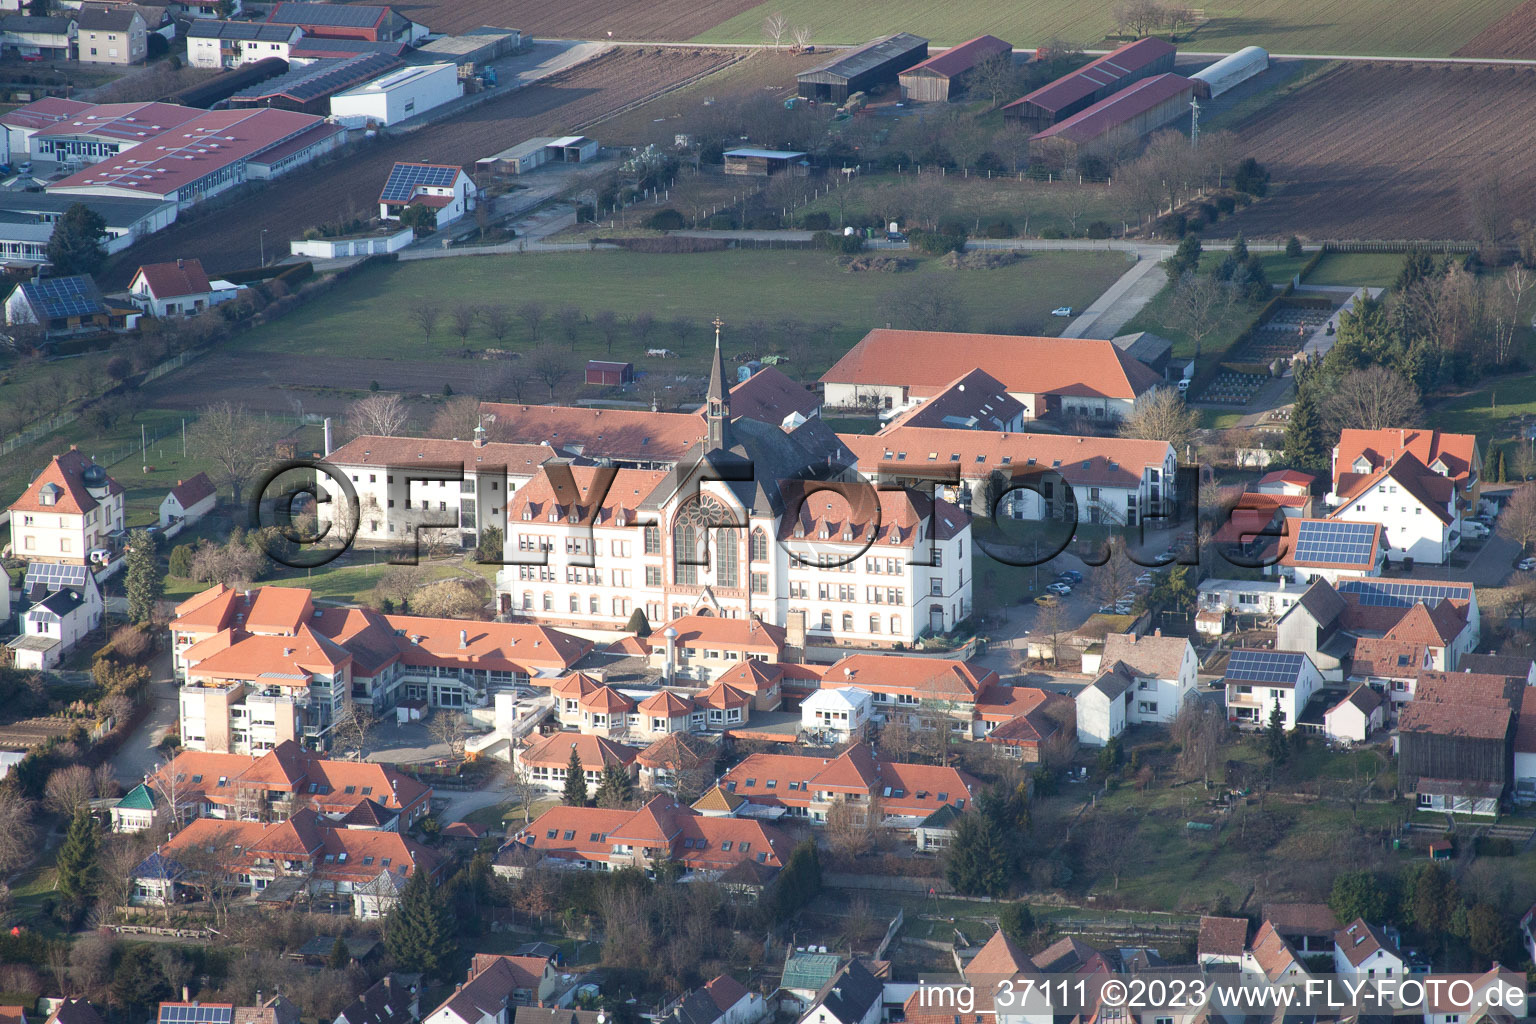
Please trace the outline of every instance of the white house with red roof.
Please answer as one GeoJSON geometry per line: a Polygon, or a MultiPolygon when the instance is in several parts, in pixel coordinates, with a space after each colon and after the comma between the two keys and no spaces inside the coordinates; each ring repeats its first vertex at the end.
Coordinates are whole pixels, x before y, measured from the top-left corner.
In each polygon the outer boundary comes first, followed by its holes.
{"type": "Polygon", "coordinates": [[[1332,475],[1334,490],[1338,491],[1344,475],[1361,476],[1370,475],[1395,461],[1399,455],[1409,454],[1430,471],[1452,482],[1458,503],[1464,509],[1476,509],[1481,489],[1482,459],[1476,436],[1471,434],[1453,434],[1426,428],[1400,428],[1366,429],[1349,428],[1341,431],[1339,442],[1332,451],[1332,475]]]}
{"type": "Polygon", "coordinates": [[[188,526],[193,525],[217,506],[217,489],[205,472],[200,472],[189,478],[179,480],[162,501],[159,508],[159,525],[163,530],[179,520],[188,526]]]}
{"type": "Polygon", "coordinates": [[[210,280],[199,259],[192,258],[163,263],[141,265],[130,282],[128,290],[129,300],[136,306],[157,318],[194,315],[235,298],[242,287],[223,280],[210,280]]]}
{"type": "Polygon", "coordinates": [[[1465,501],[1459,496],[1476,490],[1458,483],[1456,478],[1426,466],[1411,450],[1394,453],[1378,464],[1363,454],[1341,468],[1336,461],[1333,493],[1326,499],[1333,508],[1330,519],[1380,524],[1391,543],[1386,555],[1393,560],[1411,558],[1417,562],[1440,564],[1448,560],[1461,541],[1461,516],[1465,501]]]}
{"type": "Polygon", "coordinates": [[[520,1007],[544,1007],[556,997],[560,982],[560,976],[551,960],[544,957],[476,953],[473,958],[464,982],[457,984],[446,1000],[423,1018],[423,1024],[512,1024],[520,1007]]]}
{"type": "Polygon", "coordinates": [[[93,552],[114,550],[124,527],[124,489],[89,457],[73,446],[64,454],[54,457],[10,506],[11,555],[24,560],[87,565],[93,552]]]}
{"type": "Polygon", "coordinates": [[[408,206],[422,206],[434,211],[434,225],[440,228],[461,219],[472,206],[477,190],[473,181],[461,166],[407,162],[396,162],[378,197],[380,220],[397,220],[408,206]]]}

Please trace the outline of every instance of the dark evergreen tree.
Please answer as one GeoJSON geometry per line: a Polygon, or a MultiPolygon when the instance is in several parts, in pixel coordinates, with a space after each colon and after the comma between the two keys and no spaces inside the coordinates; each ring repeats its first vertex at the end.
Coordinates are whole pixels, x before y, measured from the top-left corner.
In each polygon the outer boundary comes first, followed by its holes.
{"type": "Polygon", "coordinates": [[[144,530],[136,530],[130,535],[125,562],[125,589],[130,620],[136,624],[146,624],[152,620],[156,604],[164,593],[164,579],[158,561],[154,539],[144,530]]]}
{"type": "Polygon", "coordinates": [[[1408,251],[1405,257],[1403,266],[1393,286],[1394,290],[1400,292],[1407,291],[1420,281],[1435,274],[1436,268],[1433,257],[1421,247],[1413,246],[1408,251]]]}
{"type": "Polygon", "coordinates": [[[148,945],[134,945],[125,949],[114,972],[111,986],[113,1007],[122,1012],[126,1019],[142,1019],[152,1011],[157,1003],[170,997],[172,993],[155,955],[154,948],[148,945]]]}
{"type": "Polygon", "coordinates": [[[815,840],[807,840],[796,846],[784,868],[775,879],[769,898],[773,922],[781,923],[787,920],[809,901],[819,894],[821,887],[821,869],[815,840]]]}
{"type": "Polygon", "coordinates": [[[432,977],[443,978],[451,968],[457,952],[450,915],[445,902],[429,878],[426,870],[418,868],[411,873],[397,906],[388,917],[385,930],[385,945],[390,956],[402,969],[422,972],[432,977]]]}
{"type": "Polygon", "coordinates": [[[1005,838],[990,816],[974,812],[961,814],[955,826],[955,835],[944,866],[946,880],[962,895],[1001,896],[1007,891],[1009,877],[1009,857],[1005,838]]]}
{"type": "Polygon", "coordinates": [[[334,970],[345,970],[350,962],[350,950],[344,937],[338,936],[333,944],[327,960],[327,966],[334,970]]]}
{"type": "Polygon", "coordinates": [[[595,802],[601,807],[625,807],[634,797],[633,781],[625,768],[618,765],[609,765],[604,768],[603,774],[595,795],[595,802]]]}
{"type": "Polygon", "coordinates": [[[643,611],[637,607],[632,613],[626,625],[626,631],[640,638],[647,638],[651,633],[651,627],[643,611]]]}
{"type": "Polygon", "coordinates": [[[1284,435],[1284,459],[1287,464],[1298,469],[1321,471],[1328,469],[1330,460],[1330,450],[1325,438],[1321,414],[1318,408],[1314,377],[1315,371],[1305,371],[1298,367],[1295,383],[1297,394],[1284,435]]]}
{"type": "Polygon", "coordinates": [[[82,806],[72,820],[58,853],[56,886],[65,904],[76,915],[89,907],[94,900],[100,886],[100,839],[98,827],[87,808],[82,806]]]}
{"type": "Polygon", "coordinates": [[[104,218],[81,202],[70,206],[56,223],[48,244],[47,253],[56,275],[92,274],[99,270],[107,256],[104,241],[107,236],[107,228],[104,218]]]}
{"type": "Polygon", "coordinates": [[[1184,274],[1197,271],[1203,249],[1198,236],[1190,232],[1182,238],[1174,254],[1168,261],[1168,274],[1170,281],[1178,282],[1184,274]]]}
{"type": "Polygon", "coordinates": [[[1381,924],[1386,920],[1391,906],[1390,894],[1378,876],[1373,872],[1366,870],[1343,871],[1335,877],[1328,904],[1340,921],[1347,924],[1358,918],[1372,924],[1381,924]]]}
{"type": "Polygon", "coordinates": [[[1301,242],[1297,236],[1293,235],[1288,238],[1286,245],[1285,252],[1286,257],[1291,259],[1300,258],[1303,254],[1303,247],[1301,242]]]}
{"type": "Polygon", "coordinates": [[[573,742],[567,768],[567,774],[564,785],[563,794],[564,801],[567,805],[579,807],[588,805],[588,790],[585,775],[585,771],[574,743],[573,742]]]}
{"type": "Polygon", "coordinates": [[[1024,902],[1009,902],[1002,906],[998,914],[999,927],[1006,937],[1020,945],[1026,944],[1033,934],[1036,926],[1030,907],[1024,902]]]}
{"type": "Polygon", "coordinates": [[[1265,745],[1267,754],[1272,764],[1277,765],[1283,764],[1289,756],[1289,740],[1282,719],[1278,699],[1272,706],[1265,730],[1265,745]]]}

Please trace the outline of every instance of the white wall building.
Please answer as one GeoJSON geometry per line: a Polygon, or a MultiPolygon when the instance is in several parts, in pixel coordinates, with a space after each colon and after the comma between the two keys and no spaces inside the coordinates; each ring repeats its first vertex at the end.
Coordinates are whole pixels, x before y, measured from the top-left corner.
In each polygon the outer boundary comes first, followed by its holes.
{"type": "Polygon", "coordinates": [[[28,560],[86,565],[93,551],[106,550],[113,544],[112,535],[124,529],[124,489],[99,466],[72,446],[68,452],[54,458],[11,506],[11,555],[28,560]]]}
{"type": "Polygon", "coordinates": [[[867,691],[857,687],[819,689],[801,703],[801,728],[803,732],[835,736],[835,743],[862,738],[870,720],[873,706],[872,695],[867,691]]]}
{"type": "Polygon", "coordinates": [[[56,668],[85,637],[100,626],[104,610],[104,601],[91,569],[81,566],[38,563],[36,570],[30,565],[24,592],[32,603],[21,616],[21,635],[10,643],[14,665],[18,669],[44,671],[56,668]]]}
{"type": "Polygon", "coordinates": [[[217,506],[217,490],[206,473],[200,472],[187,480],[180,480],[161,502],[159,509],[159,524],[163,530],[179,519],[189,526],[193,525],[217,506]]]}
{"type": "Polygon", "coordinates": [[[1381,694],[1368,685],[1358,685],[1345,698],[1324,713],[1324,733],[1329,739],[1344,743],[1362,743],[1373,733],[1383,727],[1386,703],[1381,694]]]}
{"type": "Polygon", "coordinates": [[[1306,652],[1237,648],[1232,651],[1224,679],[1228,719],[1240,726],[1261,729],[1267,725],[1273,708],[1279,706],[1281,723],[1287,731],[1296,728],[1302,713],[1313,694],[1324,685],[1322,676],[1306,652]]]}
{"type": "Polygon", "coordinates": [[[1197,691],[1198,658],[1191,643],[1186,638],[1154,635],[1112,634],[1106,637],[1102,654],[1084,653],[1083,671],[1098,674],[1094,682],[1080,691],[1076,699],[1078,740],[1085,745],[1103,746],[1133,724],[1167,724],[1197,691]]]}
{"type": "Polygon", "coordinates": [[[457,99],[463,95],[463,85],[459,78],[457,64],[444,63],[410,67],[392,72],[373,81],[335,95],[331,100],[331,115],[340,123],[359,127],[370,123],[382,126],[392,125],[457,99]]]}
{"type": "Polygon", "coordinates": [[[192,258],[163,263],[141,265],[130,282],[128,292],[129,301],[142,310],[158,318],[196,315],[237,297],[241,287],[224,280],[210,280],[199,259],[192,258]]]}
{"type": "Polygon", "coordinates": [[[1396,938],[1384,928],[1371,925],[1358,918],[1336,934],[1333,955],[1334,970],[1338,975],[1379,979],[1401,977],[1408,973],[1406,962],[1400,951],[1396,938]]]}
{"type": "Polygon", "coordinates": [[[241,21],[237,22],[199,19],[189,27],[187,34],[188,62],[195,67],[210,69],[230,68],[272,57],[288,61],[291,47],[304,35],[297,25],[283,25],[241,21]]]}
{"type": "Polygon", "coordinates": [[[1425,466],[1410,453],[1403,453],[1393,462],[1369,474],[1340,473],[1336,493],[1328,495],[1329,504],[1335,506],[1331,519],[1380,523],[1391,546],[1385,554],[1394,561],[1409,557],[1418,562],[1437,564],[1447,562],[1461,540],[1461,512],[1453,480],[1425,466]]]}

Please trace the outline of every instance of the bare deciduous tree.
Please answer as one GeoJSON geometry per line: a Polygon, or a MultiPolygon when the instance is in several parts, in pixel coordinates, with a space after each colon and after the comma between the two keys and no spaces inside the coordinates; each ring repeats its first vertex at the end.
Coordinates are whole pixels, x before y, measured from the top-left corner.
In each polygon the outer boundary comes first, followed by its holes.
{"type": "Polygon", "coordinates": [[[810,45],[813,35],[811,26],[803,24],[794,27],[791,34],[796,51],[803,51],[810,45]]]}
{"type": "Polygon", "coordinates": [[[36,852],[34,840],[36,835],[33,817],[34,811],[31,803],[10,787],[0,787],[0,875],[7,874],[26,864],[36,852]]]}
{"type": "Polygon", "coordinates": [[[72,765],[55,770],[48,778],[45,788],[45,805],[54,812],[66,817],[72,817],[79,808],[96,796],[95,784],[91,771],[83,765],[72,765]]]}
{"type": "Polygon", "coordinates": [[[545,345],[536,350],[528,361],[530,370],[534,377],[547,386],[550,402],[554,401],[557,389],[565,383],[575,372],[575,364],[569,352],[549,345],[545,345]]]}
{"type": "Polygon", "coordinates": [[[1189,271],[1182,275],[1172,294],[1170,308],[1172,325],[1185,332],[1195,343],[1195,360],[1200,358],[1203,340],[1221,323],[1231,307],[1232,291],[1209,276],[1189,271]]]}
{"type": "Polygon", "coordinates": [[[931,331],[964,331],[968,325],[969,319],[966,305],[945,282],[935,279],[928,279],[898,289],[888,295],[884,307],[893,326],[910,330],[931,331]]]}
{"type": "Polygon", "coordinates": [[[654,330],[656,325],[655,317],[648,312],[642,311],[634,314],[630,317],[629,325],[638,346],[644,348],[650,335],[654,330]]]}
{"type": "Polygon", "coordinates": [[[427,427],[427,436],[448,439],[469,439],[473,437],[475,429],[480,425],[479,402],[474,397],[463,395],[451,398],[438,408],[427,427]]]}
{"type": "Polygon", "coordinates": [[[279,435],[278,427],[267,419],[248,412],[244,406],[225,401],[203,408],[196,422],[187,428],[187,451],[192,458],[214,464],[216,481],[229,487],[233,500],[239,504],[246,482],[262,466],[270,462],[274,456],[273,445],[279,435]]]}
{"type": "Polygon", "coordinates": [[[517,313],[524,321],[528,328],[530,341],[537,343],[540,328],[546,315],[546,309],[540,302],[528,301],[517,306],[517,313]]]}
{"type": "Polygon", "coordinates": [[[451,758],[455,760],[462,758],[469,733],[468,727],[463,713],[445,708],[439,708],[434,711],[429,724],[429,733],[434,741],[447,747],[451,758]]]}
{"type": "Polygon", "coordinates": [[[1166,441],[1174,446],[1176,454],[1182,458],[1193,441],[1199,424],[1199,418],[1173,387],[1159,387],[1151,397],[1139,402],[1131,414],[1123,419],[1120,426],[1120,434],[1124,437],[1166,441]]]}
{"type": "Polygon", "coordinates": [[[1146,35],[1166,22],[1167,16],[1163,5],[1157,0],[1122,0],[1111,8],[1111,16],[1119,31],[1131,33],[1138,37],[1146,35]]]}
{"type": "Polygon", "coordinates": [[[348,697],[341,712],[333,723],[332,734],[336,742],[342,749],[351,748],[356,751],[355,758],[361,761],[366,755],[367,740],[379,723],[379,717],[370,706],[361,705],[348,697]]]}
{"type": "Polygon", "coordinates": [[[781,47],[783,38],[789,30],[789,23],[787,17],[781,12],[774,12],[765,18],[763,24],[763,30],[765,38],[770,41],[776,49],[781,47]]]}
{"type": "Polygon", "coordinates": [[[409,418],[409,411],[399,394],[378,392],[367,396],[354,402],[347,408],[346,421],[355,434],[392,437],[400,434],[409,418]]]}
{"type": "Polygon", "coordinates": [[[689,340],[696,330],[697,326],[693,319],[684,315],[680,315],[672,319],[668,326],[679,353],[684,350],[689,340]]]}
{"type": "Polygon", "coordinates": [[[580,309],[574,306],[568,305],[559,308],[555,314],[555,321],[562,335],[569,346],[574,347],[578,339],[581,327],[585,319],[584,315],[580,309]]]}
{"type": "Polygon", "coordinates": [[[478,311],[474,305],[466,302],[456,304],[450,314],[450,320],[452,331],[459,339],[462,344],[467,343],[468,336],[472,331],[478,315],[478,311]]]}
{"type": "MultiPolygon", "coordinates": [[[[1536,539],[1536,484],[1524,483],[1515,488],[1497,522],[1499,530],[1526,550],[1536,539]]],[[[1528,445],[1522,444],[1518,447],[1525,451],[1528,445]]]]}
{"type": "Polygon", "coordinates": [[[968,77],[968,91],[975,96],[986,97],[989,101],[989,110],[996,107],[1005,97],[1011,97],[1019,88],[1020,75],[1011,53],[1001,53],[980,62],[973,68],[968,77]]]}
{"type": "Polygon", "coordinates": [[[498,343],[503,342],[510,329],[510,316],[506,306],[499,304],[488,304],[480,307],[479,313],[486,326],[487,330],[498,343]]]}
{"type": "Polygon", "coordinates": [[[1330,434],[1349,428],[1379,430],[1406,423],[1418,422],[1422,415],[1419,392],[1413,383],[1396,370],[1378,364],[1344,374],[1322,401],[1322,412],[1330,434]]]}
{"type": "Polygon", "coordinates": [[[1172,737],[1179,747],[1178,766],[1188,779],[1198,777],[1208,782],[1219,764],[1221,744],[1228,731],[1227,725],[1220,714],[1202,699],[1185,700],[1171,726],[1172,737]]]}
{"type": "Polygon", "coordinates": [[[619,317],[611,310],[602,310],[593,315],[592,320],[593,326],[604,338],[606,350],[611,353],[615,339],[619,329],[619,317]]]}
{"type": "Polygon", "coordinates": [[[441,316],[441,307],[432,301],[422,300],[412,304],[408,312],[408,317],[413,324],[422,330],[424,341],[429,340],[441,316]]]}

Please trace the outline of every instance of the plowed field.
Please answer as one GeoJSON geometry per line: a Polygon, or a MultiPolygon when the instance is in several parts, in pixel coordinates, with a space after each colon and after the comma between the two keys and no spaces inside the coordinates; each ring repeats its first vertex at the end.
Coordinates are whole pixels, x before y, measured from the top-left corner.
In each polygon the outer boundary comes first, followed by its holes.
{"type": "Polygon", "coordinates": [[[1509,217],[1526,215],[1536,204],[1536,168],[1527,157],[1536,141],[1536,68],[1349,64],[1328,73],[1235,127],[1248,149],[1272,171],[1271,197],[1214,226],[1218,235],[1242,230],[1250,237],[1285,237],[1294,233],[1305,239],[1457,239],[1470,234],[1460,185],[1486,171],[1499,174],[1509,217]]]}
{"type": "Polygon", "coordinates": [[[1536,0],[1528,0],[1492,25],[1454,52],[1454,56],[1471,57],[1520,58],[1536,58],[1536,0]]]}
{"type": "Polygon", "coordinates": [[[700,48],[618,49],[546,80],[477,106],[458,116],[405,135],[386,136],[335,161],[294,172],[263,189],[208,208],[133,247],[132,260],[120,264],[106,284],[120,287],[138,264],[199,256],[210,268],[227,269],[252,265],[259,259],[262,229],[266,229],[266,253],[286,252],[288,239],[300,237],[305,229],[349,211],[368,212],[395,161],[403,160],[466,165],[532,136],[564,133],[641,97],[733,59],[737,54],[700,48]]]}

